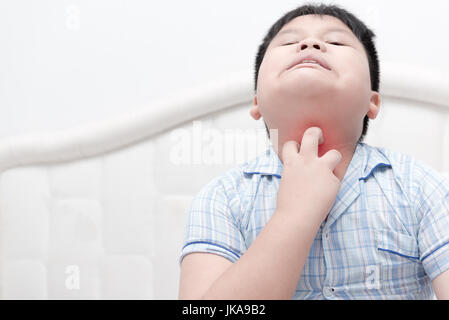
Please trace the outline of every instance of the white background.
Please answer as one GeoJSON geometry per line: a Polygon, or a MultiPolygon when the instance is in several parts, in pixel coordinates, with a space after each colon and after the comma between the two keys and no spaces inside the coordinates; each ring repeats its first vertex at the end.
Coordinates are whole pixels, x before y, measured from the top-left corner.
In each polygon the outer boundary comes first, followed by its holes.
{"type": "MultiPolygon", "coordinates": [[[[151,108],[151,100],[177,94],[179,90],[202,84],[210,79],[219,78],[229,72],[246,70],[252,75],[256,50],[271,25],[286,12],[304,3],[303,1],[231,0],[224,1],[198,0],[191,1],[95,0],[64,1],[60,0],[0,0],[0,137],[19,133],[68,128],[79,124],[102,119],[137,108],[151,108]]],[[[447,14],[449,3],[443,0],[413,1],[392,1],[382,0],[368,1],[343,0],[331,2],[350,10],[376,32],[380,61],[403,62],[449,72],[449,62],[447,58],[449,21],[447,14]]]]}

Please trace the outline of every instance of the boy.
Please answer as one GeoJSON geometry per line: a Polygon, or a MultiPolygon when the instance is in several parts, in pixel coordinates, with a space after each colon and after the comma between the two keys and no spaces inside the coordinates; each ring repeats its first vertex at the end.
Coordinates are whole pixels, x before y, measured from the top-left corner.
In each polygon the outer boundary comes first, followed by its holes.
{"type": "Polygon", "coordinates": [[[263,41],[256,59],[256,95],[251,114],[256,121],[263,116],[266,128],[278,129],[278,142],[259,157],[231,170],[207,184],[195,197],[191,207],[181,261],[180,299],[432,299],[434,292],[441,300],[449,297],[449,182],[430,167],[410,157],[384,148],[372,147],[362,142],[370,119],[375,119],[380,109],[379,84],[379,65],[376,50],[372,40],[374,33],[352,14],[336,6],[318,5],[305,5],[288,13],[274,24],[263,41]]]}

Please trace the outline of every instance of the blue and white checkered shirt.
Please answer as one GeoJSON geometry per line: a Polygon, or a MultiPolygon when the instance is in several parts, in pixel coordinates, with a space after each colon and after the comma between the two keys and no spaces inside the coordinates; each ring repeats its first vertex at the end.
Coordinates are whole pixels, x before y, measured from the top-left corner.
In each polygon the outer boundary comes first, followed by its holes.
{"type": "MultiPolygon", "coordinates": [[[[303,270],[293,299],[434,299],[431,281],[449,268],[449,181],[428,165],[408,155],[358,142],[353,158],[347,169],[338,194],[327,220],[318,231],[303,270]]],[[[220,255],[234,262],[245,253],[275,211],[277,194],[283,165],[271,145],[264,153],[252,160],[234,168],[209,182],[195,196],[190,208],[184,243],[179,261],[187,254],[194,252],[207,252],[220,255]]]]}

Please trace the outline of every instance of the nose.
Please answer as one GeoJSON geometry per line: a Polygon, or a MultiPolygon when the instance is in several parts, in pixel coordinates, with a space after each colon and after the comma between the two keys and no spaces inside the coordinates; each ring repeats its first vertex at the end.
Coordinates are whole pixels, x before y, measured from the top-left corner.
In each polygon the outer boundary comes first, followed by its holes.
{"type": "Polygon", "coordinates": [[[299,43],[297,50],[299,52],[304,50],[308,48],[312,48],[325,52],[326,50],[325,44],[323,42],[313,39],[306,39],[299,43]]]}

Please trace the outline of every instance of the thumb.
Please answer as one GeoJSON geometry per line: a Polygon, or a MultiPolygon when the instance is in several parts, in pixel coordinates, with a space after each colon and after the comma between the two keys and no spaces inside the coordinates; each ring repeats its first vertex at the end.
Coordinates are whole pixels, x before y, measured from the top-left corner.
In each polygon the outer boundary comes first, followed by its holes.
{"type": "Polygon", "coordinates": [[[342,159],[342,154],[338,151],[334,149],[330,150],[326,153],[326,154],[321,157],[322,161],[324,161],[328,164],[329,168],[333,171],[338,164],[342,159]]]}

